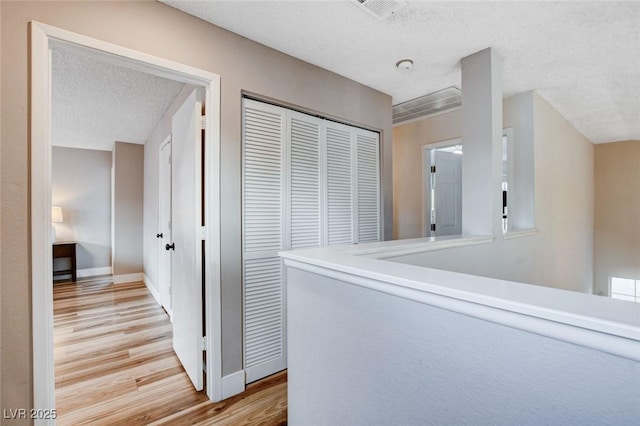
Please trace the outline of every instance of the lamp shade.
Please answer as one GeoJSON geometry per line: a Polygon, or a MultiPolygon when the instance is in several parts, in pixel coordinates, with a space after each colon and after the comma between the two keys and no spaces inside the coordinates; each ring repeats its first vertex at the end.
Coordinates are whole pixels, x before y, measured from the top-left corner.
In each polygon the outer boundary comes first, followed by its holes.
{"type": "Polygon", "coordinates": [[[51,214],[52,219],[52,223],[62,223],[63,221],[63,215],[62,208],[60,207],[52,207],[51,214]]]}

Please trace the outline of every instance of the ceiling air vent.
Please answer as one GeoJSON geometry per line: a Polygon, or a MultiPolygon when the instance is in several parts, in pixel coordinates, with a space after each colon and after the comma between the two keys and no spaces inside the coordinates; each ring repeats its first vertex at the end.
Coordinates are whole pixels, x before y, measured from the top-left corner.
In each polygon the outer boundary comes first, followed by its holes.
{"type": "Polygon", "coordinates": [[[408,5],[407,1],[401,0],[351,0],[356,4],[370,14],[380,20],[384,20],[401,9],[408,5]]]}
{"type": "Polygon", "coordinates": [[[393,115],[393,124],[404,122],[460,107],[462,103],[462,96],[459,88],[452,86],[405,102],[397,104],[392,107],[393,115]]]}

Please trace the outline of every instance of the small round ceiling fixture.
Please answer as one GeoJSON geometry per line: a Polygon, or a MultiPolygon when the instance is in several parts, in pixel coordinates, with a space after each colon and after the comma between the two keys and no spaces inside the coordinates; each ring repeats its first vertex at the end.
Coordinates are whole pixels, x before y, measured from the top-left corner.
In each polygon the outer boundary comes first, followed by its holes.
{"type": "Polygon", "coordinates": [[[399,60],[396,64],[396,67],[401,70],[411,70],[413,66],[413,60],[409,59],[401,59],[403,60],[399,60]]]}

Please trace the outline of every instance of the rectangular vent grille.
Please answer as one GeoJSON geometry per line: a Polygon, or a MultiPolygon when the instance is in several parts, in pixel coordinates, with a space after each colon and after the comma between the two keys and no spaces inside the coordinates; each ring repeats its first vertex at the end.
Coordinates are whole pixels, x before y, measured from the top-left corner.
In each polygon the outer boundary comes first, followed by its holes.
{"type": "Polygon", "coordinates": [[[401,0],[351,0],[368,13],[380,20],[384,20],[408,5],[407,1],[401,0]]]}
{"type": "Polygon", "coordinates": [[[460,89],[454,86],[446,88],[393,106],[393,124],[395,124],[431,115],[459,107],[462,105],[462,95],[460,89]]]}

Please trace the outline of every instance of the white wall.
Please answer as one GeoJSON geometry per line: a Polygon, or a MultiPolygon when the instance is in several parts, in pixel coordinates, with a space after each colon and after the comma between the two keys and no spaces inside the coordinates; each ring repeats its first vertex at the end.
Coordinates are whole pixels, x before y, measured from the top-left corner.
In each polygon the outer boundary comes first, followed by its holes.
{"type": "Polygon", "coordinates": [[[113,213],[112,221],[113,243],[113,276],[143,273],[143,254],[142,235],[143,213],[143,171],[144,145],[121,142],[115,142],[113,150],[113,187],[112,191],[113,213]]]}
{"type": "Polygon", "coordinates": [[[111,268],[111,152],[105,151],[58,147],[52,147],[52,205],[62,207],[64,222],[55,224],[57,241],[76,241],[77,269],[111,268]]]}
{"type": "Polygon", "coordinates": [[[499,214],[502,203],[502,139],[503,133],[502,100],[502,59],[495,49],[487,48],[461,59],[462,107],[462,142],[464,154],[462,159],[461,210],[461,225],[463,234],[488,235],[501,229],[502,220],[499,214]]]}
{"type": "MultiPolygon", "coordinates": [[[[494,244],[459,248],[397,257],[394,261],[416,265],[590,293],[593,279],[593,145],[540,96],[531,91],[505,100],[504,107],[504,127],[513,127],[515,145],[523,138],[533,138],[533,154],[536,234],[514,239],[505,239],[498,233],[494,244]]],[[[394,203],[396,235],[400,238],[420,237],[420,186],[412,183],[421,176],[419,147],[425,143],[459,137],[461,120],[458,111],[394,128],[394,203]]]]}
{"type": "Polygon", "coordinates": [[[640,363],[628,359],[399,297],[292,268],[287,268],[288,296],[288,422],[293,425],[413,425],[484,424],[523,425],[558,424],[635,424],[640,416],[640,363]]]}

